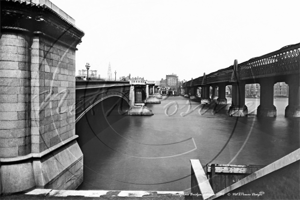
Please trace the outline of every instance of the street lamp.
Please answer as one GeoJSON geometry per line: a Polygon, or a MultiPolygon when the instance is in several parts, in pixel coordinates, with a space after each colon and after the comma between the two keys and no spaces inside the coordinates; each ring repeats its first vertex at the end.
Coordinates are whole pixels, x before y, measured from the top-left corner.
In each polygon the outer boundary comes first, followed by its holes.
{"type": "Polygon", "coordinates": [[[87,62],[85,66],[87,70],[87,81],[88,79],[88,73],[89,75],[88,71],[89,73],[90,64],[88,63],[87,62]]]}
{"type": "Polygon", "coordinates": [[[116,80],[116,72],[117,74],[116,69],[114,73],[115,73],[115,82],[116,80]]]}

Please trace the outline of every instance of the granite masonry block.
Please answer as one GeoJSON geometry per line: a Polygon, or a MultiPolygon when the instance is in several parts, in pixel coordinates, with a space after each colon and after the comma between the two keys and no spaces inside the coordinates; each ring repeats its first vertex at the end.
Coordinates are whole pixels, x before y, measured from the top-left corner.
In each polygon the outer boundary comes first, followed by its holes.
{"type": "Polygon", "coordinates": [[[17,47],[17,49],[16,53],[20,55],[28,55],[28,49],[24,47],[17,47]]]}
{"type": "Polygon", "coordinates": [[[2,138],[11,138],[24,137],[25,135],[29,135],[30,131],[30,129],[28,128],[21,128],[19,129],[15,129],[1,130],[0,128],[0,134],[2,138]]]}
{"type": "Polygon", "coordinates": [[[50,139],[50,145],[51,147],[61,142],[60,136],[58,135],[55,136],[50,139]]]}
{"type": "Polygon", "coordinates": [[[25,111],[26,107],[27,106],[23,103],[1,103],[0,106],[0,111],[5,111],[3,112],[8,111],[8,112],[11,111],[25,111]]]}
{"type": "Polygon", "coordinates": [[[29,127],[29,125],[27,121],[25,120],[16,120],[4,121],[5,120],[1,121],[0,125],[0,129],[4,130],[11,129],[17,129],[29,127]]]}
{"type": "Polygon", "coordinates": [[[18,116],[17,112],[0,112],[0,120],[3,121],[1,120],[5,121],[14,120],[18,120],[18,116]]]}
{"type": "Polygon", "coordinates": [[[27,78],[29,77],[29,73],[27,71],[15,70],[4,70],[0,69],[0,78],[6,78],[4,77],[11,78],[27,78]]]}
{"type": "Polygon", "coordinates": [[[16,95],[18,94],[18,90],[16,90],[16,88],[19,89],[19,87],[15,86],[16,87],[4,86],[0,86],[0,92],[1,96],[4,95],[16,95]]]}
{"type": "Polygon", "coordinates": [[[17,102],[22,103],[31,103],[31,101],[30,96],[31,98],[30,94],[18,94],[17,97],[17,102]]]}
{"type": "Polygon", "coordinates": [[[18,98],[17,94],[11,94],[13,95],[6,94],[0,91],[1,96],[0,97],[0,103],[16,103],[18,102],[18,98]]]}
{"type": "Polygon", "coordinates": [[[30,144],[31,138],[30,136],[25,136],[27,137],[11,138],[2,138],[0,141],[0,148],[16,147],[23,146],[29,144],[30,144]]]}
{"type": "Polygon", "coordinates": [[[26,155],[30,153],[31,153],[31,145],[30,144],[28,145],[24,145],[18,146],[18,155],[21,156],[26,155]]]}
{"type": "Polygon", "coordinates": [[[0,148],[0,158],[5,158],[14,157],[18,156],[18,147],[16,146],[12,147],[4,148],[0,148]]]}
{"type": "Polygon", "coordinates": [[[19,80],[20,86],[28,86],[26,87],[30,86],[30,82],[32,82],[27,78],[20,78],[19,80]]]}
{"type": "Polygon", "coordinates": [[[12,61],[1,61],[0,64],[0,69],[7,70],[17,70],[18,68],[18,62],[12,61]]]}
{"type": "MultiPolygon", "coordinates": [[[[18,39],[18,34],[3,34],[2,37],[2,39],[11,39],[18,40],[19,38],[18,39]]],[[[4,45],[3,43],[2,45],[4,45]]]]}
{"type": "Polygon", "coordinates": [[[40,143],[33,143],[32,141],[31,146],[31,152],[34,153],[39,153],[40,151],[40,143]]]}
{"type": "Polygon", "coordinates": [[[18,62],[18,69],[24,71],[29,71],[29,66],[28,62],[18,62]]]}
{"type": "Polygon", "coordinates": [[[3,36],[0,41],[0,46],[13,46],[22,47],[26,47],[27,45],[26,41],[23,39],[18,39],[8,38],[4,39],[3,36]]]}
{"type": "Polygon", "coordinates": [[[21,79],[11,78],[4,78],[6,77],[0,79],[0,86],[8,86],[13,87],[20,86],[20,82],[19,80],[21,79]]]}
{"type": "Polygon", "coordinates": [[[30,94],[31,90],[30,92],[30,87],[21,87],[17,88],[18,90],[17,89],[18,93],[19,94],[24,94],[22,95],[29,94],[30,94]]]}
{"type": "Polygon", "coordinates": [[[25,120],[30,118],[30,116],[27,110],[25,111],[19,111],[17,112],[17,116],[18,120],[25,120]]]}

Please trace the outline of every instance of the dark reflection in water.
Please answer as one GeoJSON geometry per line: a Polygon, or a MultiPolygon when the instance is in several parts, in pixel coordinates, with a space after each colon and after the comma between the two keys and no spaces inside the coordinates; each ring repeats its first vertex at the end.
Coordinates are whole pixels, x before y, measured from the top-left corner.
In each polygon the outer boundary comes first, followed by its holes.
{"type": "MultiPolygon", "coordinates": [[[[288,119],[284,117],[284,110],[287,105],[287,99],[276,99],[274,104],[277,108],[278,117],[274,118],[257,118],[254,114],[259,103],[258,99],[247,99],[248,110],[253,114],[245,118],[235,118],[226,116],[225,111],[221,111],[215,114],[210,110],[201,113],[199,103],[191,102],[187,104],[187,100],[182,97],[171,97],[156,105],[147,105],[154,113],[152,117],[130,116],[121,115],[116,105],[109,115],[104,114],[117,102],[119,98],[111,98],[98,105],[94,110],[94,116],[91,111],[76,124],[76,131],[79,136],[79,144],[84,154],[84,181],[79,189],[140,190],[190,190],[190,159],[200,159],[202,165],[209,163],[221,163],[266,165],[299,148],[299,119],[288,119]]],[[[123,107],[124,111],[129,107],[123,107]]]]}

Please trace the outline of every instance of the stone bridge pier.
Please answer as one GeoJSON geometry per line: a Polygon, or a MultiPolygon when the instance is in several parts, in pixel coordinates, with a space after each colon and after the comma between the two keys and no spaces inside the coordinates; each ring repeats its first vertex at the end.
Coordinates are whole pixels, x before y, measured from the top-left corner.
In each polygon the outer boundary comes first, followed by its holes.
{"type": "Polygon", "coordinates": [[[275,83],[273,78],[265,78],[261,80],[260,81],[260,104],[257,109],[257,116],[262,117],[276,117],[276,108],[273,104],[274,94],[274,90],[273,88],[275,83]]]}
{"type": "Polygon", "coordinates": [[[236,60],[234,60],[234,62],[232,74],[231,78],[232,86],[232,103],[229,109],[228,114],[230,116],[239,117],[243,117],[248,115],[248,109],[246,105],[245,104],[245,81],[241,80],[240,77],[240,71],[238,67],[238,61],[236,60]]]}
{"type": "Polygon", "coordinates": [[[189,95],[190,93],[189,98],[192,100],[196,100],[197,98],[197,94],[198,86],[192,86],[194,87],[190,87],[189,90],[189,95]]]}
{"type": "Polygon", "coordinates": [[[230,107],[228,112],[229,116],[243,117],[248,115],[248,109],[246,105],[245,104],[245,82],[241,81],[232,84],[232,103],[230,107]]]}
{"type": "Polygon", "coordinates": [[[2,33],[0,40],[0,141],[0,194],[22,192],[33,188],[76,189],[81,183],[83,179],[83,155],[76,140],[75,129],[75,57],[76,47],[85,33],[75,27],[75,21],[69,16],[49,1],[31,1],[1,1],[1,13],[2,33]]]}
{"type": "Polygon", "coordinates": [[[289,90],[288,105],[285,110],[285,116],[288,117],[300,117],[300,83],[299,78],[300,80],[299,74],[297,75],[293,75],[288,77],[286,82],[289,86],[289,90]]]}
{"type": "Polygon", "coordinates": [[[157,98],[161,98],[162,97],[154,94],[155,88],[155,82],[153,81],[146,81],[146,98],[145,103],[148,104],[159,104],[162,102],[157,98]]]}
{"type": "Polygon", "coordinates": [[[217,103],[221,105],[225,105],[227,104],[226,93],[226,85],[225,83],[222,83],[218,84],[218,96],[217,103]]]}
{"type": "Polygon", "coordinates": [[[190,87],[186,87],[185,90],[185,94],[188,96],[190,96],[190,87]]]}
{"type": "Polygon", "coordinates": [[[216,97],[217,85],[215,85],[215,84],[211,86],[211,100],[213,101],[216,97]]]}
{"type": "Polygon", "coordinates": [[[130,81],[130,92],[129,96],[130,106],[130,110],[128,111],[128,115],[134,115],[149,116],[153,115],[152,111],[145,105],[148,103],[160,103],[160,101],[154,96],[149,94],[149,87],[150,83],[148,83],[143,79],[145,78],[141,78],[137,77],[139,78],[132,78],[130,81]]]}
{"type": "Polygon", "coordinates": [[[208,85],[203,85],[205,86],[201,86],[201,104],[209,104],[211,102],[210,95],[210,86],[208,85]]]}

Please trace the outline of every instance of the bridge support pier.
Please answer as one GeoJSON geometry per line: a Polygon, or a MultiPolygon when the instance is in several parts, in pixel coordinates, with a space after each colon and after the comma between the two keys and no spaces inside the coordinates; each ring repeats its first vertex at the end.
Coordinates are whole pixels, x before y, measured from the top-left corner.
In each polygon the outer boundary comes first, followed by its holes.
{"type": "Polygon", "coordinates": [[[198,91],[200,90],[198,86],[197,86],[195,90],[195,94],[196,98],[199,98],[200,100],[200,96],[198,91]]]}
{"type": "Polygon", "coordinates": [[[217,103],[222,105],[226,105],[227,104],[226,93],[226,84],[224,83],[222,83],[218,85],[218,96],[217,103]]]}
{"type": "Polygon", "coordinates": [[[210,93],[210,89],[208,85],[206,86],[202,86],[201,89],[202,87],[201,92],[201,104],[209,104],[211,102],[209,97],[210,93]]]}
{"type": "Polygon", "coordinates": [[[232,104],[228,112],[229,116],[240,117],[242,117],[247,116],[248,112],[248,109],[246,105],[245,104],[245,83],[241,81],[240,82],[234,83],[232,86],[232,104]]]}
{"type": "Polygon", "coordinates": [[[196,100],[197,92],[198,87],[192,87],[191,86],[190,91],[191,94],[189,98],[192,100],[196,100]]]}
{"type": "MultiPolygon", "coordinates": [[[[130,90],[129,97],[130,107],[127,113],[127,115],[136,116],[149,116],[153,115],[152,111],[146,106],[145,107],[144,103],[140,103],[136,104],[136,100],[135,96],[136,96],[135,86],[133,85],[130,86],[130,90]]],[[[147,92],[147,88],[146,86],[146,90],[147,92]]]]}
{"type": "MultiPolygon", "coordinates": [[[[157,95],[154,95],[154,87],[156,86],[153,86],[152,89],[152,95],[148,95],[148,96],[145,101],[146,104],[159,104],[162,102],[158,99],[157,95]]],[[[147,86],[149,85],[146,85],[146,93],[147,91],[147,86]]],[[[151,87],[150,89],[149,87],[149,93],[150,91],[151,87]]]]}
{"type": "Polygon", "coordinates": [[[212,87],[212,91],[211,89],[212,93],[211,95],[211,99],[213,102],[216,96],[216,86],[214,85],[210,87],[212,87]]]}
{"type": "Polygon", "coordinates": [[[135,92],[134,87],[132,84],[130,87],[129,99],[130,103],[130,107],[133,107],[135,104],[135,92]]]}
{"type": "Polygon", "coordinates": [[[260,117],[276,117],[276,108],[273,104],[274,88],[273,90],[274,85],[274,81],[270,79],[266,78],[265,78],[260,81],[260,104],[257,109],[257,116],[260,117]]]}
{"type": "Polygon", "coordinates": [[[76,140],[78,137],[75,133],[75,57],[76,47],[85,33],[74,27],[74,23],[68,15],[64,13],[64,21],[58,13],[63,12],[57,7],[53,10],[41,1],[35,4],[28,1],[25,5],[18,2],[8,2],[1,1],[2,10],[11,10],[1,19],[3,23],[0,41],[1,50],[0,55],[0,94],[0,195],[22,192],[35,188],[64,189],[75,189],[83,182],[83,155],[76,140]],[[40,16],[44,20],[40,22],[34,20],[35,16],[40,16]],[[25,20],[21,23],[17,23],[20,17],[25,20]],[[65,37],[57,37],[61,34],[65,37]]]}
{"type": "Polygon", "coordinates": [[[300,96],[299,98],[300,92],[299,75],[296,75],[289,77],[287,82],[289,86],[289,92],[288,105],[285,110],[285,116],[288,117],[300,117],[300,96]]]}
{"type": "Polygon", "coordinates": [[[150,98],[149,97],[149,85],[146,85],[146,99],[150,98]]]}

